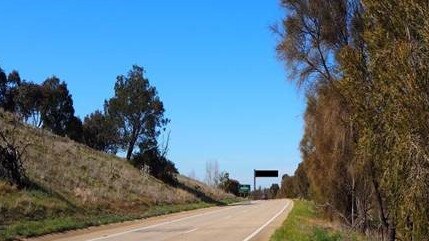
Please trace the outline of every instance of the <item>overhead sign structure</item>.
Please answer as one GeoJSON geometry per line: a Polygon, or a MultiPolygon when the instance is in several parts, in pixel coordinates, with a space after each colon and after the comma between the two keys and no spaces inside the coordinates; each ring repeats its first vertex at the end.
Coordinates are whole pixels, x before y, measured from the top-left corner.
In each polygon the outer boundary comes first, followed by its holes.
{"type": "Polygon", "coordinates": [[[278,170],[254,170],[254,176],[257,177],[278,177],[278,170]]]}
{"type": "Polygon", "coordinates": [[[239,188],[239,193],[243,194],[247,194],[250,193],[251,187],[250,185],[246,184],[244,185],[240,185],[239,188]]]}
{"type": "Polygon", "coordinates": [[[254,190],[256,190],[256,177],[278,177],[278,170],[254,170],[254,190]]]}

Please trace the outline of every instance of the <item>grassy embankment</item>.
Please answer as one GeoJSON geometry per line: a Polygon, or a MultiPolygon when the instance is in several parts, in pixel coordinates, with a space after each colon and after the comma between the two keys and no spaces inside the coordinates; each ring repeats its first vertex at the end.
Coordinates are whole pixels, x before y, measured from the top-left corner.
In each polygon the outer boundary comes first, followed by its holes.
{"type": "Polygon", "coordinates": [[[342,229],[340,225],[330,222],[324,218],[317,210],[313,202],[300,200],[295,200],[293,209],[292,210],[282,225],[271,237],[270,241],[365,241],[370,240],[359,234],[342,229]]]}
{"type": "Polygon", "coordinates": [[[10,138],[17,138],[24,143],[29,144],[24,164],[28,177],[33,184],[31,188],[20,190],[4,181],[0,181],[0,240],[9,240],[19,237],[27,237],[103,224],[153,216],[175,212],[224,204],[234,201],[235,197],[207,186],[200,182],[178,175],[178,186],[170,186],[135,168],[125,160],[116,156],[96,151],[81,144],[74,142],[67,138],[59,137],[48,132],[15,122],[12,116],[0,111],[0,128],[12,130],[10,138]]]}

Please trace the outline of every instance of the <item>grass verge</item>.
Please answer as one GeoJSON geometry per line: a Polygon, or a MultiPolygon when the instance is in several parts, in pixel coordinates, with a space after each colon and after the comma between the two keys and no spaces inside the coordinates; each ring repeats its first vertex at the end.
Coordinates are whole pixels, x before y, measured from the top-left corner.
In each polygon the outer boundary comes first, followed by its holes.
{"type": "Polygon", "coordinates": [[[270,240],[271,241],[360,241],[369,240],[363,236],[356,233],[343,230],[337,225],[323,219],[316,209],[313,202],[300,200],[295,200],[293,209],[292,210],[280,228],[275,231],[270,240]]]}
{"type": "MultiPolygon", "coordinates": [[[[78,229],[95,226],[132,220],[157,216],[184,211],[205,208],[215,206],[215,204],[213,204],[202,202],[198,202],[194,203],[169,205],[161,205],[153,206],[143,213],[138,215],[128,215],[106,214],[102,214],[98,215],[94,214],[84,214],[69,216],[51,218],[35,221],[21,221],[8,225],[0,226],[0,241],[4,241],[15,240],[19,238],[33,237],[52,233],[78,229]]],[[[226,205],[234,201],[231,198],[222,202],[226,205]]]]}

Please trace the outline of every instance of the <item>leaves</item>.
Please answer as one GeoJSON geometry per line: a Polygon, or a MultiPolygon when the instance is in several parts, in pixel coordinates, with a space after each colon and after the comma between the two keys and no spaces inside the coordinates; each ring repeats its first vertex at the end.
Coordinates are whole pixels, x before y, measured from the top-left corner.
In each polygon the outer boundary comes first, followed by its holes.
{"type": "MultiPolygon", "coordinates": [[[[311,197],[321,203],[326,203],[355,227],[357,224],[363,231],[379,228],[371,225],[369,220],[378,219],[388,239],[419,240],[429,236],[429,161],[429,121],[429,47],[429,23],[427,19],[429,8],[426,2],[415,0],[389,0],[337,1],[336,5],[330,1],[284,0],[283,4],[289,11],[283,23],[284,32],[277,48],[280,56],[301,77],[296,84],[308,83],[311,87],[307,92],[308,103],[305,116],[305,132],[301,146],[311,197]]],[[[306,182],[294,177],[285,180],[294,184],[306,182]]]]}
{"type": "Polygon", "coordinates": [[[83,142],[90,147],[95,149],[109,153],[116,153],[118,148],[119,138],[118,128],[114,122],[113,119],[106,115],[100,111],[96,111],[85,117],[83,125],[83,142]]]}
{"type": "Polygon", "coordinates": [[[115,122],[119,129],[120,141],[120,148],[127,150],[126,158],[130,160],[136,146],[140,146],[141,151],[146,149],[157,148],[157,139],[161,130],[170,120],[164,118],[164,109],[163,104],[159,97],[155,87],[151,86],[148,80],[144,76],[144,71],[142,67],[136,65],[128,72],[127,76],[119,75],[115,85],[115,96],[105,103],[108,116],[115,122]]]}

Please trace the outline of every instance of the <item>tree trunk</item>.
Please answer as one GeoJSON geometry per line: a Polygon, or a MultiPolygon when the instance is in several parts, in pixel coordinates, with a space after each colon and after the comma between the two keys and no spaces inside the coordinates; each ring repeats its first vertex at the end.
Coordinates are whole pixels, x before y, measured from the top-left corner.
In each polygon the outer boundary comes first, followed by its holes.
{"type": "Polygon", "coordinates": [[[383,233],[387,230],[389,229],[389,224],[387,221],[386,215],[385,215],[384,211],[384,207],[382,198],[381,194],[377,180],[375,180],[374,167],[372,161],[370,164],[370,169],[371,179],[376,197],[376,201],[378,205],[379,209],[379,213],[380,217],[383,227],[384,228],[383,233]]]}
{"type": "Polygon", "coordinates": [[[129,160],[130,160],[134,149],[134,147],[138,137],[138,133],[140,132],[140,129],[136,128],[133,128],[133,131],[131,133],[131,140],[130,140],[127,152],[126,159],[129,160]]]}
{"type": "Polygon", "coordinates": [[[378,189],[378,185],[375,180],[373,182],[375,189],[377,202],[379,207],[380,215],[381,220],[384,227],[387,228],[388,226],[387,220],[384,211],[384,206],[383,208],[382,198],[380,193],[378,189]]]}
{"type": "Polygon", "coordinates": [[[135,141],[136,140],[131,140],[128,147],[126,158],[128,160],[130,160],[134,149],[135,141]]]}
{"type": "Polygon", "coordinates": [[[388,240],[391,241],[395,241],[396,239],[396,226],[392,223],[390,223],[388,230],[388,240]]]}
{"type": "Polygon", "coordinates": [[[355,214],[353,213],[355,213],[354,209],[355,195],[354,197],[355,191],[355,179],[353,174],[352,179],[352,192],[351,209],[351,224],[353,229],[354,227],[354,218],[355,214]]]}
{"type": "Polygon", "coordinates": [[[134,148],[137,138],[138,137],[132,137],[132,138],[129,144],[126,157],[127,160],[130,160],[133,152],[134,148]]]}
{"type": "Polygon", "coordinates": [[[390,233],[389,224],[387,221],[387,220],[386,216],[384,212],[384,208],[382,199],[381,195],[377,181],[372,178],[372,182],[373,184],[377,202],[379,209],[379,213],[380,217],[383,227],[384,231],[383,232],[384,234],[385,230],[389,230],[390,233]]]}

